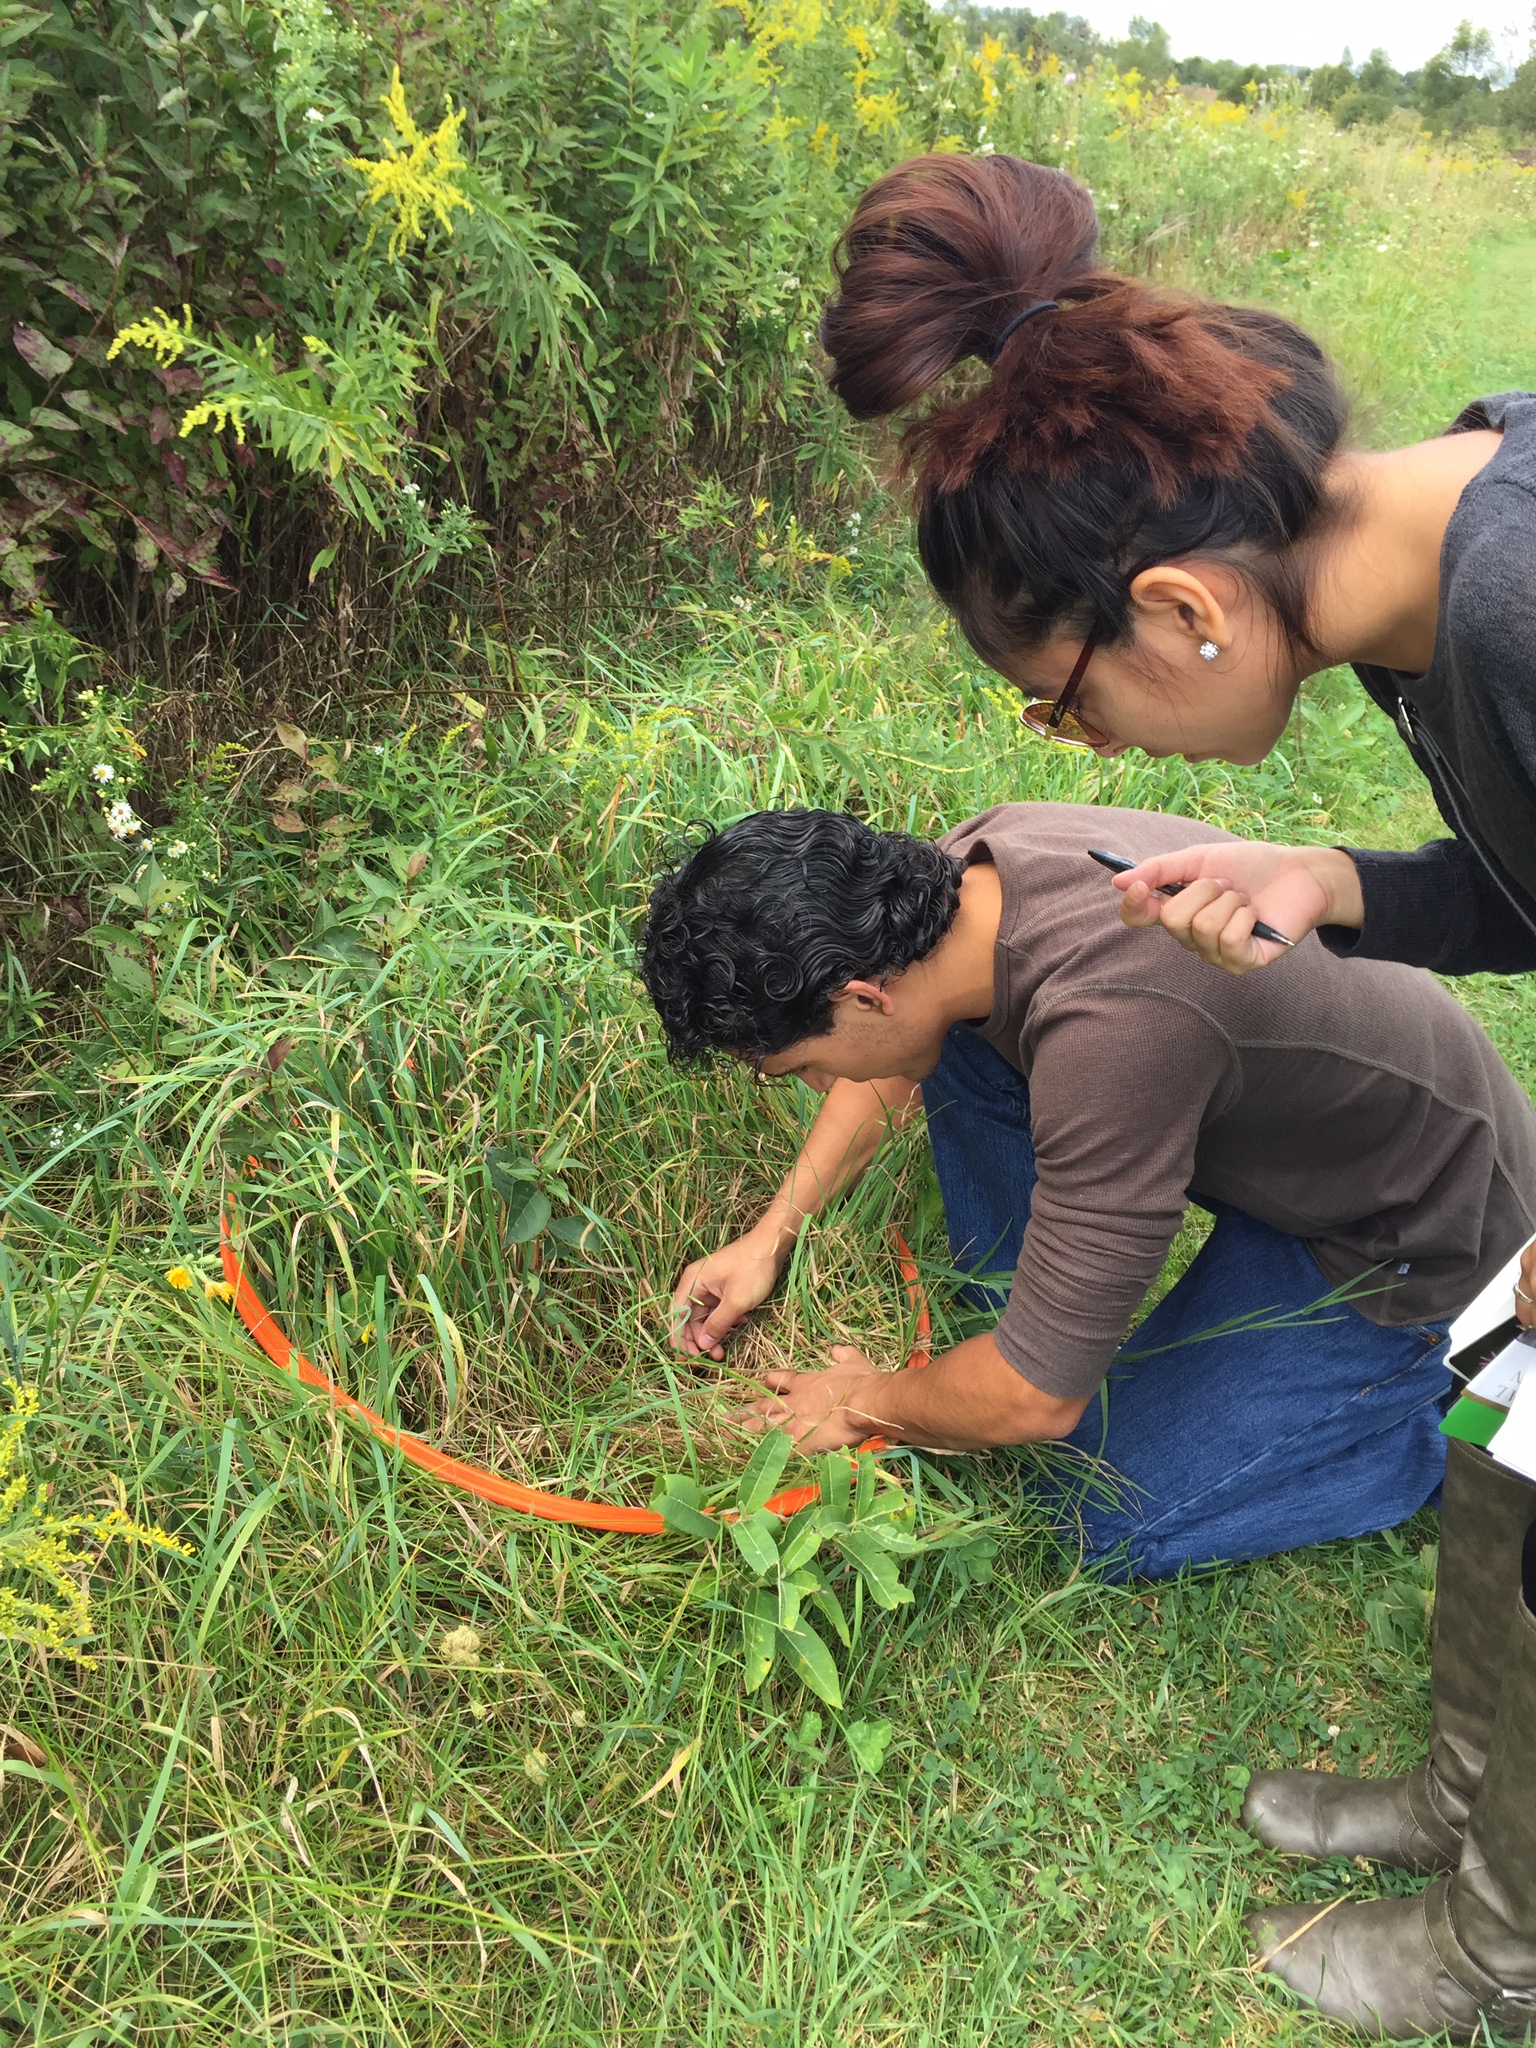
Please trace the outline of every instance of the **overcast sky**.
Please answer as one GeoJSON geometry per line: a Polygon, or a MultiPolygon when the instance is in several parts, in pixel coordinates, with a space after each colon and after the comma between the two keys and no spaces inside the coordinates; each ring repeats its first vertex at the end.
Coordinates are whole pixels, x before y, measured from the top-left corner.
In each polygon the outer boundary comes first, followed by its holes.
{"type": "MultiPolygon", "coordinates": [[[[1347,45],[1358,63],[1376,46],[1384,47],[1399,70],[1413,70],[1448,41],[1463,14],[1470,14],[1475,24],[1510,33],[1509,52],[1517,62],[1526,55],[1530,37],[1531,7],[1516,0],[1381,0],[1268,0],[1242,0],[1147,0],[1122,7],[1113,0],[1058,0],[1070,12],[1082,12],[1103,35],[1122,36],[1133,12],[1160,20],[1170,33],[1174,54],[1312,66],[1337,61],[1347,45]]],[[[1049,12],[1051,0],[1032,0],[1037,12],[1049,12]]]]}

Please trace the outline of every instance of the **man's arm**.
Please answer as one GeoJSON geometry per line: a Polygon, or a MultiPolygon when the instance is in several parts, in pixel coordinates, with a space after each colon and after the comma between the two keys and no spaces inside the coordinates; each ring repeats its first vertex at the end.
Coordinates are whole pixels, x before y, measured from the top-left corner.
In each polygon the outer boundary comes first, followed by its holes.
{"type": "Polygon", "coordinates": [[[771,1293],[806,1221],[861,1178],[888,1129],[899,1128],[911,1114],[919,1093],[917,1084],[903,1078],[870,1082],[837,1081],[830,1091],[789,1174],[752,1231],[715,1253],[686,1267],[673,1294],[673,1346],[687,1353],[722,1359],[724,1338],[771,1293]]]}
{"type": "Polygon", "coordinates": [[[998,1445],[1059,1439],[1071,1433],[1093,1397],[1060,1398],[1041,1391],[1007,1363],[990,1333],[969,1339],[921,1370],[881,1373],[853,1346],[832,1347],[833,1366],[813,1373],[768,1372],[762,1380],[773,1392],[746,1410],[749,1426],[787,1429],[806,1453],[856,1444],[874,1434],[935,1449],[967,1451],[998,1445]]]}

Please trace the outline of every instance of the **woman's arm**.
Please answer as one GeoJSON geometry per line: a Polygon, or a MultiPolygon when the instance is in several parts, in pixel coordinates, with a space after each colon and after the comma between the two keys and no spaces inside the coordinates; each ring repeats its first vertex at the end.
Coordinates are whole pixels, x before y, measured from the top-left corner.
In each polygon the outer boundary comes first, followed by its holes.
{"type": "Polygon", "coordinates": [[[1453,976],[1477,972],[1514,973],[1536,970],[1536,937],[1470,844],[1448,837],[1407,852],[1349,850],[1359,877],[1363,916],[1357,930],[1321,930],[1322,944],[1341,957],[1394,960],[1453,976]]]}
{"type": "Polygon", "coordinates": [[[1252,937],[1253,922],[1260,917],[1297,942],[1314,929],[1327,949],[1340,957],[1397,961],[1451,975],[1479,972],[1511,973],[1536,970],[1536,938],[1473,848],[1461,839],[1439,839],[1410,852],[1279,846],[1258,842],[1204,844],[1147,860],[1114,881],[1123,892],[1122,918],[1131,926],[1163,925],[1173,939],[1211,964],[1240,975],[1282,956],[1283,948],[1252,937]],[[1175,897],[1156,896],[1153,890],[1171,883],[1186,884],[1175,897]]]}
{"type": "Polygon", "coordinates": [[[911,1114],[920,1093],[917,1084],[903,1078],[864,1083],[840,1080],[833,1085],[789,1174],[752,1231],[684,1270],[672,1297],[674,1314],[673,1345],[686,1353],[723,1359],[725,1337],[770,1294],[806,1221],[861,1178],[888,1130],[899,1128],[911,1114]]]}

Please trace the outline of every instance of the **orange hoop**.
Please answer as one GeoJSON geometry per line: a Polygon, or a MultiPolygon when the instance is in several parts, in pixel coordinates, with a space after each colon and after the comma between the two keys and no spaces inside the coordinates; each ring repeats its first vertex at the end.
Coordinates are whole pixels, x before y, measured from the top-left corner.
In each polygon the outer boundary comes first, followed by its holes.
{"type": "MultiPolygon", "coordinates": [[[[250,1335],[273,1363],[304,1385],[326,1393],[334,1407],[355,1417],[379,1440],[440,1481],[495,1505],[549,1521],[612,1532],[654,1534],[664,1531],[663,1518],[654,1510],[575,1499],[513,1482],[479,1466],[446,1455],[417,1436],[397,1428],[342,1389],[289,1341],[254,1290],[234,1245],[227,1213],[221,1216],[221,1261],[225,1278],[234,1291],[234,1306],[250,1335]]],[[[916,1344],[908,1360],[909,1369],[925,1367],[930,1361],[931,1318],[916,1263],[902,1234],[891,1231],[910,1303],[916,1308],[916,1344]]],[[[765,1503],[770,1511],[785,1518],[819,1498],[819,1488],[814,1483],[782,1492],[765,1503]]],[[[878,1435],[859,1447],[875,1452],[889,1446],[878,1435]]]]}

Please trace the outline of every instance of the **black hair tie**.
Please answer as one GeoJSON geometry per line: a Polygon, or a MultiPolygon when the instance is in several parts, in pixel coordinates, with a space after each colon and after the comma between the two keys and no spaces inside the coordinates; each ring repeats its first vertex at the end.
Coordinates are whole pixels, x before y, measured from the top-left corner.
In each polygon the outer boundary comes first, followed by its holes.
{"type": "Polygon", "coordinates": [[[990,368],[996,365],[1006,344],[1017,329],[1036,315],[1049,310],[1060,310],[1059,303],[1052,298],[1035,302],[1017,314],[1007,323],[995,342],[986,360],[990,368]]]}

